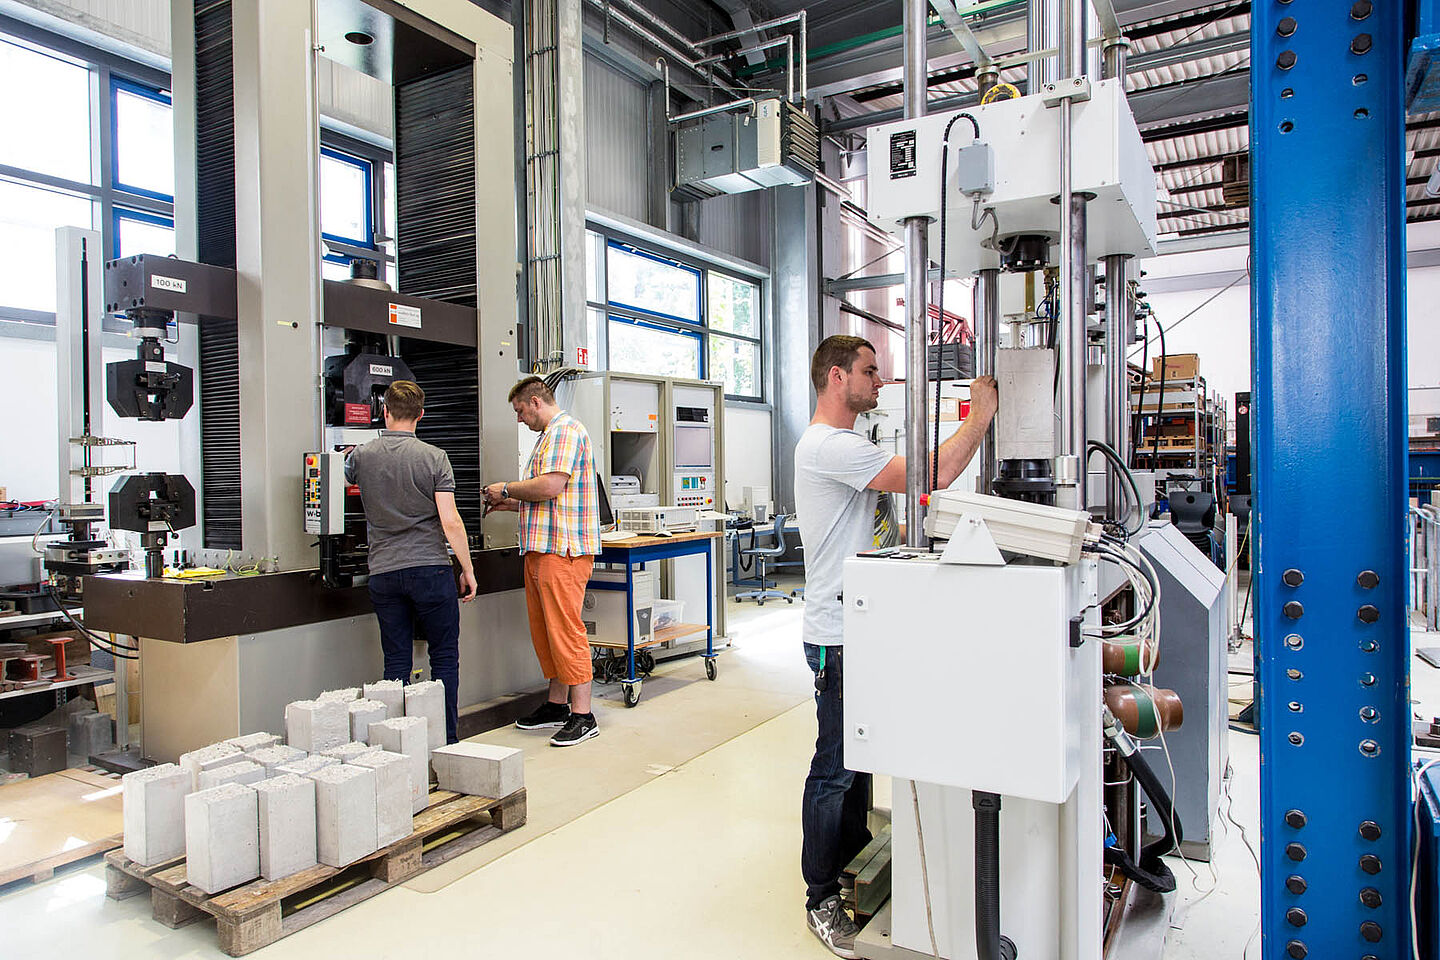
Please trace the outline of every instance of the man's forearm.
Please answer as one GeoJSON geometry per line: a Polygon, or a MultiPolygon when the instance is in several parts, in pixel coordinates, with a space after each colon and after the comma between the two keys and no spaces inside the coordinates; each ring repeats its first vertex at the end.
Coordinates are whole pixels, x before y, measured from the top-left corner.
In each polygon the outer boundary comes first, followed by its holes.
{"type": "Polygon", "coordinates": [[[457,516],[450,522],[442,521],[442,527],[448,543],[458,559],[463,571],[473,574],[473,564],[468,542],[468,536],[462,519],[457,516]]]}
{"type": "Polygon", "coordinates": [[[509,482],[506,489],[509,497],[519,501],[532,502],[543,502],[554,499],[556,494],[550,490],[549,484],[543,476],[529,479],[509,482]]]}
{"type": "Polygon", "coordinates": [[[966,420],[947,441],[941,444],[939,451],[939,485],[941,489],[949,487],[961,474],[977,452],[990,423],[988,419],[984,421],[976,418],[966,420]]]}

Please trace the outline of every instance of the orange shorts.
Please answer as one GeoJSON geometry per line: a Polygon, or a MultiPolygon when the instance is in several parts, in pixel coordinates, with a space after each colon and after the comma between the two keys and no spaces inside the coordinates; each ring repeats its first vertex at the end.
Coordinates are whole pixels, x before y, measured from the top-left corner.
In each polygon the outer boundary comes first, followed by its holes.
{"type": "Polygon", "coordinates": [[[581,618],[584,596],[594,563],[594,556],[567,557],[555,554],[528,552],[523,557],[524,581],[532,642],[545,677],[572,686],[590,682],[593,674],[588,634],[581,618]]]}

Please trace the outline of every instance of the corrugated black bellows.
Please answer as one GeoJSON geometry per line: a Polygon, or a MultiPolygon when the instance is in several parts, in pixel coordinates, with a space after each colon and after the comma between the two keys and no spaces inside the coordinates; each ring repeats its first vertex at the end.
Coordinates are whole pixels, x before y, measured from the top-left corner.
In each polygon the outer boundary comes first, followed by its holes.
{"type": "MultiPolygon", "coordinates": [[[[398,85],[395,92],[398,239],[398,290],[408,294],[472,306],[477,306],[475,205],[474,96],[472,67],[466,66],[398,85]]],[[[402,338],[400,351],[426,395],[426,415],[417,428],[417,436],[447,451],[455,474],[457,507],[472,537],[478,536],[483,512],[480,484],[478,359],[476,349],[402,338]]]]}
{"type": "MultiPolygon", "coordinates": [[[[233,268],[236,264],[233,72],[230,0],[203,0],[195,5],[196,141],[198,221],[198,259],[204,263],[233,268]]],[[[202,443],[202,536],[206,549],[241,549],[241,480],[238,340],[235,322],[206,321],[199,325],[200,420],[202,443]]]]}

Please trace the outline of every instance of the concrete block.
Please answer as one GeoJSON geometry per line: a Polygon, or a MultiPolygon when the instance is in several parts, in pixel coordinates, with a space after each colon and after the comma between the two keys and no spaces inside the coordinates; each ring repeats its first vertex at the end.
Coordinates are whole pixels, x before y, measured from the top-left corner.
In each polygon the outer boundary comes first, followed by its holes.
{"type": "Polygon", "coordinates": [[[246,758],[234,762],[202,771],[198,774],[197,783],[198,789],[202,791],[230,783],[252,784],[266,778],[266,768],[262,764],[246,758]]]}
{"type": "Polygon", "coordinates": [[[437,679],[408,685],[405,689],[405,716],[424,716],[429,723],[428,741],[431,751],[446,744],[445,718],[445,692],[443,683],[437,679]]]}
{"type": "Polygon", "coordinates": [[[363,699],[378,701],[386,704],[387,714],[385,719],[391,719],[404,716],[404,683],[400,680],[383,680],[363,685],[363,699]]]}
{"type": "Polygon", "coordinates": [[[243,753],[237,746],[224,742],[219,742],[179,756],[179,765],[189,773],[191,778],[190,792],[199,790],[199,774],[203,771],[228,764],[243,758],[243,753]]]}
{"type": "Polygon", "coordinates": [[[185,799],[185,847],[187,880],[191,885],[212,894],[258,878],[260,874],[259,853],[258,803],[255,788],[244,784],[230,783],[190,794],[185,799]]]}
{"type": "Polygon", "coordinates": [[[69,744],[69,751],[87,759],[91,756],[109,751],[114,744],[113,718],[107,713],[99,713],[92,710],[70,715],[68,722],[69,744]]]}
{"type": "Polygon", "coordinates": [[[287,742],[291,745],[312,754],[349,742],[349,722],[348,709],[344,700],[327,700],[305,700],[292,702],[285,707],[285,719],[287,742]]]}
{"type": "Polygon", "coordinates": [[[282,742],[279,736],[266,732],[257,732],[228,739],[225,742],[237,747],[244,753],[251,753],[257,750],[267,748],[282,742]]]}
{"type": "Polygon", "coordinates": [[[311,774],[316,786],[317,843],[319,862],[334,867],[342,867],[378,849],[376,772],[372,769],[350,764],[337,764],[311,774]]]}
{"type": "Polygon", "coordinates": [[[267,881],[273,881],[313,867],[318,863],[317,844],[316,792],[314,780],[294,774],[284,774],[254,783],[258,804],[260,876],[267,881]]]}
{"type": "Polygon", "coordinates": [[[340,763],[336,758],[319,755],[312,755],[291,762],[278,765],[275,769],[276,775],[289,774],[308,776],[324,768],[340,763]]]}
{"type": "Polygon", "coordinates": [[[264,766],[266,771],[266,779],[277,776],[277,768],[282,765],[294,763],[307,757],[306,752],[298,748],[283,744],[276,745],[256,750],[245,755],[247,759],[264,766]]]}
{"type": "Polygon", "coordinates": [[[524,759],[522,750],[467,741],[442,747],[431,754],[440,789],[461,793],[500,799],[524,787],[524,759]]]}
{"type": "Polygon", "coordinates": [[[353,701],[360,697],[360,687],[348,687],[323,692],[315,699],[323,701],[353,701]]]}
{"type": "Polygon", "coordinates": [[[122,778],[124,849],[126,857],[144,866],[152,866],[180,856],[185,852],[184,799],[191,790],[190,774],[177,764],[167,763],[131,772],[122,778]]]}
{"type": "Polygon", "coordinates": [[[382,750],[376,750],[355,758],[351,763],[374,770],[376,775],[377,817],[377,844],[383,847],[409,836],[413,830],[412,792],[411,788],[412,768],[410,759],[404,755],[382,750]]]}
{"type": "Polygon", "coordinates": [[[424,717],[400,717],[373,724],[370,729],[373,742],[387,751],[404,754],[411,759],[412,778],[411,782],[412,810],[416,812],[423,810],[428,803],[429,777],[428,722],[424,717]]]}
{"type": "Polygon", "coordinates": [[[390,716],[386,703],[376,700],[361,699],[348,703],[351,730],[350,739],[356,742],[369,743],[368,729],[371,723],[383,721],[390,716]]]}
{"type": "MultiPolygon", "coordinates": [[[[9,731],[9,768],[12,772],[23,773],[36,777],[61,771],[68,767],[67,730],[65,725],[50,725],[38,724],[19,727],[9,731]]],[[[61,724],[69,723],[62,718],[61,724]]]]}
{"type": "Polygon", "coordinates": [[[379,750],[379,747],[360,742],[350,742],[328,750],[324,751],[322,755],[332,757],[341,762],[350,762],[363,754],[379,750]]]}

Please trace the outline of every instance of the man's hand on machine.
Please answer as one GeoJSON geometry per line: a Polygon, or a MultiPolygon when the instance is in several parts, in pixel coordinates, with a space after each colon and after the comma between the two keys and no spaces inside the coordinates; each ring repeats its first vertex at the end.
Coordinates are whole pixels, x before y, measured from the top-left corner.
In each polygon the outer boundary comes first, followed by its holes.
{"type": "Polygon", "coordinates": [[[986,375],[974,379],[970,386],[970,416],[980,415],[987,422],[994,417],[998,409],[998,390],[996,381],[993,376],[986,375]]]}
{"type": "Polygon", "coordinates": [[[486,517],[490,512],[509,511],[513,512],[518,511],[520,501],[512,497],[508,499],[486,504],[485,511],[486,517]]]}

